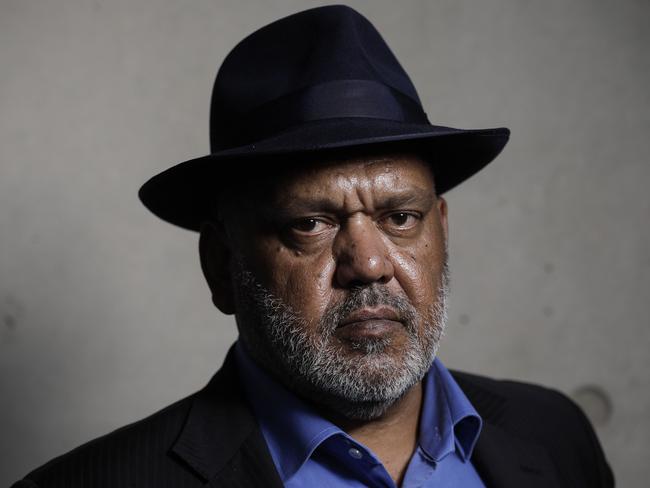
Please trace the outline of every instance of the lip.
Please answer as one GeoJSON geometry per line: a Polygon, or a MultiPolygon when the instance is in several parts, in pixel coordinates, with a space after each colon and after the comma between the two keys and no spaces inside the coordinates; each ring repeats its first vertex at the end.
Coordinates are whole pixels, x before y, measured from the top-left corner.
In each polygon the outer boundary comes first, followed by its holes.
{"type": "Polygon", "coordinates": [[[399,316],[396,311],[389,307],[370,308],[365,308],[357,310],[348,315],[340,324],[338,328],[343,328],[350,325],[355,324],[361,325],[365,322],[399,322],[400,320],[399,316]]]}

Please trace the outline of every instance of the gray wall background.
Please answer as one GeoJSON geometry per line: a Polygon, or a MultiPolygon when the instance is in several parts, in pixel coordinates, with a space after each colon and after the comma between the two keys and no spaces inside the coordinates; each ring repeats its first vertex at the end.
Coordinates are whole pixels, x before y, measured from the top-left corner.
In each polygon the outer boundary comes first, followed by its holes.
{"type": "MultiPolygon", "coordinates": [[[[298,1],[172,0],[52,1],[0,0],[0,432],[0,486],[84,441],[142,417],[201,387],[217,368],[235,336],[234,322],[213,309],[199,269],[196,235],[167,225],[147,213],[136,198],[137,187],[150,176],[174,163],[208,153],[208,105],[214,73],[227,51],[246,34],[274,19],[321,2],[298,1]]],[[[502,156],[486,170],[449,194],[453,285],[449,332],[440,353],[450,367],[550,385],[576,397],[592,418],[622,487],[645,487],[650,476],[650,335],[647,303],[650,296],[649,156],[650,4],[643,0],[374,1],[349,1],[376,24],[412,76],[433,123],[464,127],[510,126],[514,136],[502,156]]]]}

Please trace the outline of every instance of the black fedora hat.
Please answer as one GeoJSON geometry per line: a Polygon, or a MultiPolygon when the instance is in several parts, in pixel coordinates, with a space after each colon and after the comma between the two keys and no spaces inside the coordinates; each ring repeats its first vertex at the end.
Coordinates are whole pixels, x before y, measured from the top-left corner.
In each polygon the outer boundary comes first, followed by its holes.
{"type": "Polygon", "coordinates": [[[210,124],[211,154],[178,164],[153,177],[142,186],[138,194],[146,207],[165,221],[196,231],[213,210],[220,188],[229,181],[226,176],[232,167],[255,172],[255,165],[270,164],[285,155],[297,155],[322,152],[392,143],[405,144],[409,141],[424,150],[434,172],[437,193],[444,193],[481,169],[498,155],[508,141],[509,131],[505,128],[468,130],[432,125],[427,118],[413,84],[381,36],[369,21],[349,6],[334,5],[307,10],[276,21],[254,32],[238,44],[227,56],[217,74],[212,96],[210,124]]]}

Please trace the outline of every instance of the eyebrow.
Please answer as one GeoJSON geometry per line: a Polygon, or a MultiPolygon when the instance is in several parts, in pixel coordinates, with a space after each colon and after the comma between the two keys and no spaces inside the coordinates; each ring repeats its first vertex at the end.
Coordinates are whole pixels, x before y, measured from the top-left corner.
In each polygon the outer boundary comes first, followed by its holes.
{"type": "MultiPolygon", "coordinates": [[[[328,197],[298,197],[285,204],[268,205],[261,209],[262,213],[268,216],[285,217],[290,217],[297,214],[306,213],[323,213],[340,214],[342,210],[340,204],[328,197]]],[[[402,192],[393,192],[389,195],[376,197],[374,206],[377,210],[396,209],[414,205],[429,209],[433,204],[435,200],[435,193],[421,188],[414,187],[402,192]]]]}
{"type": "Polygon", "coordinates": [[[385,198],[380,198],[378,204],[376,205],[378,209],[396,208],[414,205],[424,206],[428,208],[432,206],[435,200],[435,193],[419,188],[414,188],[404,193],[393,194],[385,198]]]}

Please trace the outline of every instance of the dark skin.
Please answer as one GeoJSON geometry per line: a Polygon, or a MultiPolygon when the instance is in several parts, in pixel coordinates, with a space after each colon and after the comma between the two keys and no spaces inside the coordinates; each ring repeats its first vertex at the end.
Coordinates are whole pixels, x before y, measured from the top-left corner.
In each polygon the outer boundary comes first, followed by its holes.
{"type": "MultiPolygon", "coordinates": [[[[393,292],[406,296],[422,317],[436,299],[443,267],[448,230],[446,201],[435,194],[433,177],[427,164],[413,154],[389,154],[381,156],[355,156],[349,159],[322,162],[288,172],[252,192],[256,197],[234,200],[221,208],[221,222],[203,224],[200,247],[202,267],[211,289],[214,304],[225,314],[237,313],[229,267],[233,249],[241,254],[256,277],[263,285],[304,317],[311,328],[331,305],[339,302],[352,287],[380,283],[393,292]]],[[[397,484],[401,483],[408,462],[417,444],[419,416],[422,402],[422,384],[416,384],[381,417],[370,421],[350,420],[328,411],[320,412],[375,453],[397,484]]],[[[386,335],[392,339],[390,353],[400,357],[406,345],[407,333],[399,322],[365,320],[351,327],[342,327],[335,332],[335,339],[345,346],[352,339],[372,335],[386,335]]],[[[344,350],[352,356],[360,352],[350,347],[344,350]]]]}

